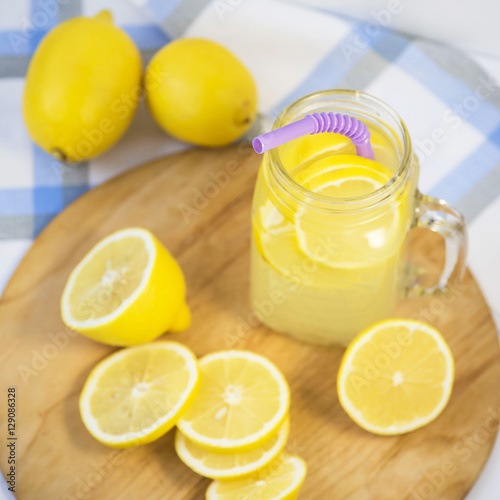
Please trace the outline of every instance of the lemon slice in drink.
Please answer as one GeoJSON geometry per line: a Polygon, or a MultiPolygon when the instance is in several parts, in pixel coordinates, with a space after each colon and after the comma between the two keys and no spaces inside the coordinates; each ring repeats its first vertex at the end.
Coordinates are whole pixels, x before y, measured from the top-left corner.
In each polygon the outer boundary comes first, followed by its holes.
{"type": "MultiPolygon", "coordinates": [[[[278,152],[279,158],[284,169],[291,172],[298,166],[306,164],[327,157],[331,158],[336,155],[356,155],[356,149],[351,140],[342,134],[328,133],[319,133],[321,134],[306,135],[284,144],[278,148],[278,152]]],[[[370,141],[376,158],[383,163],[390,165],[398,163],[397,149],[391,140],[388,134],[378,129],[372,124],[366,124],[370,126],[371,137],[370,141]]]]}
{"type": "Polygon", "coordinates": [[[426,425],[437,417],[444,409],[451,395],[454,377],[454,362],[452,354],[446,342],[438,331],[425,323],[404,319],[391,319],[374,324],[356,337],[345,352],[338,374],[337,385],[340,403],[351,418],[364,429],[377,434],[390,435],[402,434],[426,425]]]}
{"type": "Polygon", "coordinates": [[[351,140],[344,135],[332,133],[322,133],[320,134],[306,135],[284,144],[280,146],[278,150],[280,161],[286,170],[291,171],[299,165],[308,163],[327,156],[331,157],[340,154],[348,154],[355,155],[356,151],[355,147],[351,140]]]}
{"type": "MultiPolygon", "coordinates": [[[[299,206],[295,219],[296,232],[299,246],[303,253],[316,262],[335,268],[359,267],[361,262],[367,266],[376,261],[388,258],[388,252],[400,248],[397,240],[404,233],[398,230],[400,222],[400,208],[395,202],[394,205],[387,204],[382,207],[365,209],[359,213],[352,211],[322,212],[299,206]]],[[[383,187],[392,177],[391,171],[378,162],[354,155],[338,155],[330,158],[325,158],[313,163],[294,175],[297,182],[314,193],[327,196],[333,201],[344,201],[365,196],[383,187]]]]}
{"type": "Polygon", "coordinates": [[[308,190],[335,198],[351,198],[363,196],[377,190],[390,180],[392,174],[390,170],[378,162],[355,155],[338,155],[318,160],[299,172],[294,176],[296,181],[308,190]]]}
{"type": "Polygon", "coordinates": [[[99,242],[84,258],[71,273],[61,298],[61,310],[64,323],[73,329],[97,341],[113,345],[131,345],[153,340],[167,331],[178,331],[187,328],[190,322],[190,314],[185,302],[185,283],[181,269],[165,247],[147,230],[140,228],[128,228],[116,232],[99,242]]]}
{"type": "Polygon", "coordinates": [[[189,439],[203,448],[217,452],[237,453],[257,448],[273,436],[287,415],[290,403],[290,391],[285,378],[276,366],[264,357],[248,351],[228,350],[213,353],[205,356],[199,360],[201,375],[201,384],[200,391],[194,403],[177,424],[182,433],[189,439]]]}
{"type": "Polygon", "coordinates": [[[193,402],[199,387],[199,371],[196,357],[188,348],[176,342],[156,342],[150,344],[119,350],[99,363],[89,375],[80,397],[80,411],[83,422],[91,434],[102,443],[113,447],[122,448],[147,443],[158,439],[174,426],[179,418],[193,402]]]}
{"type": "Polygon", "coordinates": [[[281,453],[286,443],[289,432],[289,419],[287,418],[281,425],[277,433],[261,446],[253,450],[246,452],[236,454],[216,453],[205,450],[189,440],[178,429],[175,439],[175,448],[180,459],[189,467],[200,475],[214,479],[228,480],[238,478],[252,473],[264,467],[281,453]]]}
{"type": "Polygon", "coordinates": [[[262,257],[272,264],[275,269],[286,275],[294,265],[299,264],[304,257],[298,246],[297,236],[294,225],[281,213],[269,197],[260,207],[253,221],[253,229],[254,241],[257,248],[262,257]]]}
{"type": "Polygon", "coordinates": [[[237,500],[241,499],[270,500],[290,500],[295,499],[304,481],[306,475],[307,469],[306,463],[299,457],[286,454],[282,454],[267,466],[246,478],[230,481],[214,481],[208,488],[206,494],[206,500],[237,500]]]}

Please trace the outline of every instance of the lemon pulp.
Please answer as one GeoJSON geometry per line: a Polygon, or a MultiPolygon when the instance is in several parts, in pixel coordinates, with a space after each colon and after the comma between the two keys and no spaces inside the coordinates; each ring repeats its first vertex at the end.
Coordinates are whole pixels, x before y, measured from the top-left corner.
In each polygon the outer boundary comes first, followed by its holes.
{"type": "Polygon", "coordinates": [[[86,262],[80,271],[81,278],[76,281],[69,295],[70,313],[77,321],[85,321],[91,319],[100,319],[116,310],[130,297],[140,284],[150,261],[146,241],[132,236],[126,239],[119,239],[111,242],[101,248],[94,258],[86,262]]]}
{"type": "Polygon", "coordinates": [[[217,452],[232,452],[236,453],[253,449],[263,444],[275,434],[288,413],[290,402],[290,394],[287,382],[277,367],[264,357],[247,351],[230,350],[210,354],[200,359],[199,364],[202,375],[201,387],[197,398],[192,406],[178,423],[178,427],[187,438],[203,448],[217,452]]]}
{"type": "Polygon", "coordinates": [[[374,325],[359,335],[348,348],[343,358],[338,377],[338,388],[339,400],[346,411],[360,426],[369,431],[380,434],[398,434],[411,431],[432,421],[442,412],[450,397],[454,376],[454,363],[452,354],[446,342],[437,330],[424,323],[403,319],[390,319],[374,325]]]}
{"type": "Polygon", "coordinates": [[[88,377],[80,398],[80,412],[84,423],[91,434],[97,439],[105,444],[115,447],[126,447],[149,442],[158,438],[174,426],[178,419],[193,401],[199,386],[199,372],[196,357],[187,347],[175,342],[158,342],[151,344],[133,347],[116,352],[97,365],[88,377]]]}

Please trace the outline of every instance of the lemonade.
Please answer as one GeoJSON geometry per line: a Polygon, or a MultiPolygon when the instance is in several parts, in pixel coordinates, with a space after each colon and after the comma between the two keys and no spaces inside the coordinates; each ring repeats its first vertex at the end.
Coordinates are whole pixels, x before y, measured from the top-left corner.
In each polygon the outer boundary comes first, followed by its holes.
{"type": "MultiPolygon", "coordinates": [[[[325,133],[304,136],[265,153],[255,189],[252,216],[253,234],[251,256],[251,299],[253,308],[264,323],[275,330],[291,334],[303,340],[325,344],[348,344],[353,337],[369,325],[393,314],[395,305],[405,289],[404,262],[406,236],[415,221],[416,181],[419,168],[411,154],[405,151],[405,137],[389,117],[380,118],[383,112],[358,107],[349,110],[349,100],[335,103],[345,108],[341,110],[360,119],[369,127],[375,161],[358,156],[351,140],[339,134],[325,133]]],[[[315,110],[315,102],[305,98],[281,116],[277,126],[294,121],[315,110]]],[[[333,105],[320,101],[321,109],[330,111],[333,105]]]]}

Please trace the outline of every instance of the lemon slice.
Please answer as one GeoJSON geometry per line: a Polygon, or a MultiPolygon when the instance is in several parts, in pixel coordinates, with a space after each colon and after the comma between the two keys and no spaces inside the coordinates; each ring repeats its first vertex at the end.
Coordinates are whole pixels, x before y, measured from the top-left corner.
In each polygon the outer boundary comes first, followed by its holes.
{"type": "Polygon", "coordinates": [[[230,350],[209,354],[200,359],[201,383],[200,391],[193,405],[179,421],[177,425],[185,436],[203,448],[217,452],[232,452],[237,453],[257,448],[275,434],[288,413],[290,402],[290,393],[288,385],[284,377],[277,367],[264,357],[248,351],[230,350]]]}
{"type": "Polygon", "coordinates": [[[276,269],[283,274],[288,274],[294,265],[301,264],[304,256],[298,247],[297,237],[294,225],[283,215],[269,198],[259,207],[257,214],[253,219],[253,229],[254,241],[257,248],[262,257],[266,260],[276,269]]]}
{"type": "Polygon", "coordinates": [[[205,450],[189,440],[178,430],[176,434],[175,443],[175,448],[180,459],[189,467],[200,475],[214,479],[228,480],[238,478],[254,472],[265,466],[279,455],[282,451],[286,443],[289,432],[289,419],[287,418],[281,425],[277,433],[261,446],[253,450],[236,454],[216,453],[205,450]]]}
{"type": "Polygon", "coordinates": [[[351,418],[364,429],[377,434],[390,435],[402,434],[426,425],[437,417],[444,409],[451,395],[454,377],[454,362],[452,354],[446,342],[437,330],[424,323],[405,319],[389,319],[375,324],[356,337],[345,352],[339,371],[337,384],[340,403],[351,418]]]}
{"type": "Polygon", "coordinates": [[[278,152],[280,160],[285,169],[292,172],[298,165],[303,165],[327,156],[331,157],[340,154],[356,154],[356,150],[354,145],[350,139],[343,135],[334,133],[322,133],[320,134],[306,135],[279,146],[278,152]]]}
{"type": "Polygon", "coordinates": [[[336,198],[348,198],[364,196],[378,189],[390,180],[393,174],[388,168],[376,161],[354,155],[347,155],[343,154],[321,159],[300,170],[294,177],[297,182],[309,190],[336,198]]]}
{"type": "Polygon", "coordinates": [[[290,500],[295,499],[305,479],[307,468],[306,464],[300,457],[283,454],[267,466],[246,478],[230,481],[214,481],[208,488],[206,494],[206,500],[241,500],[246,499],[251,500],[290,500]]]}
{"type": "MultiPolygon", "coordinates": [[[[298,166],[304,165],[326,157],[331,157],[342,154],[356,155],[356,148],[350,139],[343,135],[332,133],[319,133],[321,134],[306,135],[284,144],[278,148],[278,153],[282,166],[288,171],[292,171],[298,166]]],[[[398,165],[399,161],[398,154],[398,149],[391,139],[391,135],[375,127],[373,123],[365,123],[369,126],[371,134],[371,144],[376,158],[385,165],[398,165]]]]}
{"type": "Polygon", "coordinates": [[[80,397],[80,411],[83,422],[91,434],[98,440],[107,445],[120,448],[151,442],[162,436],[175,425],[177,421],[195,399],[199,386],[199,371],[196,357],[188,348],[176,342],[158,342],[126,349],[116,352],[99,363],[89,375],[80,397]]]}
{"type": "MultiPolygon", "coordinates": [[[[387,259],[399,248],[404,232],[399,230],[401,217],[399,205],[387,203],[382,207],[366,209],[358,213],[342,211],[326,213],[311,210],[307,207],[300,207],[295,216],[295,224],[298,243],[303,253],[316,262],[335,269],[369,266],[378,261],[387,259]]],[[[340,199],[358,198],[378,190],[391,180],[392,174],[390,170],[378,162],[354,155],[339,155],[328,158],[323,158],[295,174],[295,179],[304,187],[313,192],[328,196],[333,200],[340,199]]]]}
{"type": "Polygon", "coordinates": [[[174,259],[158,240],[147,230],[140,228],[128,228],[114,233],[101,241],[87,254],[70,275],[62,296],[61,303],[62,318],[66,325],[97,341],[113,345],[131,345],[152,340],[167,331],[178,331],[187,328],[190,322],[190,314],[185,302],[185,285],[182,271],[174,259]]]}

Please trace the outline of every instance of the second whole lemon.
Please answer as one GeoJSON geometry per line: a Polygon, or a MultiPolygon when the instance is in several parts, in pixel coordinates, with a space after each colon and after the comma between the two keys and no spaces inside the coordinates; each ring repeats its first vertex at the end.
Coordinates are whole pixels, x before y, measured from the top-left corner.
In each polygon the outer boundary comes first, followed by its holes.
{"type": "Polygon", "coordinates": [[[205,39],[187,38],[175,41],[167,45],[154,56],[147,69],[144,84],[149,107],[155,119],[163,129],[178,139],[208,147],[224,146],[234,141],[247,131],[254,121],[256,113],[257,96],[256,87],[251,74],[238,58],[221,45],[205,39]]]}

